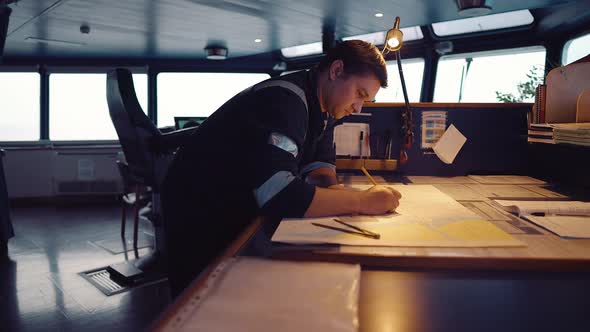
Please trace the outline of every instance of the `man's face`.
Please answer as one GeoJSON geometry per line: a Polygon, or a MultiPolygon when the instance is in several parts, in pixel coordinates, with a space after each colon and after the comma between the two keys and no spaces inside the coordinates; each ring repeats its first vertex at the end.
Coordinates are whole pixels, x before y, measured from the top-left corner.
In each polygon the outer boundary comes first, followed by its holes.
{"type": "Polygon", "coordinates": [[[360,113],[364,102],[373,101],[380,87],[380,83],[376,76],[372,74],[368,74],[360,76],[354,75],[348,75],[344,73],[343,64],[341,60],[335,60],[330,67],[328,81],[324,89],[321,102],[323,109],[336,119],[340,119],[353,113],[360,113]]]}

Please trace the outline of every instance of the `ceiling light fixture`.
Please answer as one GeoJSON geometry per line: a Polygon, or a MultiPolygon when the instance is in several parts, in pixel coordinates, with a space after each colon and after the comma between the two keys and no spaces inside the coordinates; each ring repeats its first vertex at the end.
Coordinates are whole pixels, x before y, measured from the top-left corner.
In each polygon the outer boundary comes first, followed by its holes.
{"type": "Polygon", "coordinates": [[[84,24],[80,26],[80,32],[83,34],[88,34],[90,33],[90,29],[89,25],[85,24],[84,24]]]}
{"type": "Polygon", "coordinates": [[[463,17],[468,17],[481,16],[489,14],[492,10],[491,6],[486,5],[486,0],[457,0],[457,3],[459,10],[458,14],[463,17]]]}
{"type": "Polygon", "coordinates": [[[380,18],[384,16],[384,14],[380,12],[377,13],[376,12],[374,16],[380,18]]]}
{"type": "Polygon", "coordinates": [[[226,47],[216,46],[208,46],[204,48],[206,56],[206,59],[213,60],[224,60],[226,59],[228,54],[228,50],[226,47]]]}
{"type": "Polygon", "coordinates": [[[253,41],[256,43],[261,43],[262,41],[262,39],[258,38],[257,38],[253,41]]]}

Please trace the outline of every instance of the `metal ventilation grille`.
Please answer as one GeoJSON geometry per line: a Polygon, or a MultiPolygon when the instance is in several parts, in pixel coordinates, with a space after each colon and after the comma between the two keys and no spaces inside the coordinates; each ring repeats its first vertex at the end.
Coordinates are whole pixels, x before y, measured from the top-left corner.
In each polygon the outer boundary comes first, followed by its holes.
{"type": "Polygon", "coordinates": [[[120,293],[125,291],[130,288],[119,284],[110,278],[110,275],[106,268],[100,268],[102,269],[84,272],[80,273],[81,276],[92,284],[106,295],[108,296],[120,293]]]}

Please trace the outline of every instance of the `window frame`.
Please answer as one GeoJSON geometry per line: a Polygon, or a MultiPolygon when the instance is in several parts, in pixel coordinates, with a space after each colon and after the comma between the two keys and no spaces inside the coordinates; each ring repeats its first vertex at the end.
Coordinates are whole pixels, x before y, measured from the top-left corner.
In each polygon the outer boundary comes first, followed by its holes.
{"type": "MultiPolygon", "coordinates": [[[[513,32],[526,30],[530,30],[537,22],[533,14],[529,11],[530,15],[533,17],[533,21],[528,24],[520,25],[509,27],[499,28],[486,30],[465,32],[461,33],[445,35],[440,35],[436,33],[433,24],[428,25],[432,38],[436,40],[450,40],[464,37],[469,36],[477,36],[494,35],[499,34],[503,32],[513,32]]],[[[438,22],[435,23],[442,23],[474,18],[465,17],[460,19],[438,22]]],[[[498,14],[505,14],[503,13],[495,13],[498,14]]]]}
{"type": "MultiPolygon", "coordinates": [[[[563,47],[561,53],[561,65],[564,66],[579,60],[579,59],[572,60],[571,62],[567,63],[565,61],[567,50],[571,44],[573,42],[577,40],[582,38],[587,37],[590,39],[590,31],[586,31],[585,33],[579,34],[573,37],[568,39],[563,45],[563,47]]],[[[582,56],[583,57],[586,55],[582,56]]]]}
{"type": "MultiPolygon", "coordinates": [[[[190,66],[174,66],[165,64],[155,67],[151,67],[147,65],[114,65],[78,66],[48,65],[41,63],[33,65],[10,65],[0,67],[0,72],[29,72],[38,73],[40,77],[39,83],[40,85],[40,119],[39,140],[31,141],[0,141],[1,146],[12,150],[19,149],[39,149],[57,147],[94,147],[99,148],[120,147],[119,139],[109,140],[52,140],[48,138],[42,138],[43,126],[49,127],[49,114],[44,117],[44,112],[49,112],[49,95],[44,96],[43,86],[42,82],[45,78],[50,91],[49,76],[52,74],[105,74],[112,70],[123,67],[130,70],[134,74],[147,74],[148,86],[147,96],[148,100],[148,107],[154,107],[153,112],[157,113],[157,103],[153,98],[157,99],[157,76],[161,73],[241,73],[266,74],[270,77],[279,73],[275,71],[238,68],[225,68],[224,72],[213,69],[190,66]],[[43,98],[47,101],[47,109],[44,111],[42,103],[43,98]],[[150,83],[152,80],[156,83],[156,87],[150,88],[150,83]],[[156,96],[150,96],[151,88],[156,94],[156,96]],[[153,102],[155,105],[151,106],[153,102]]],[[[152,110],[147,110],[148,117],[152,110]]]]}
{"type": "MultiPolygon", "coordinates": [[[[546,61],[548,50],[544,44],[531,44],[533,45],[520,46],[512,48],[493,49],[489,49],[474,51],[447,54],[439,57],[436,62],[436,70],[433,74],[432,95],[432,103],[473,103],[468,101],[461,102],[455,101],[451,102],[445,101],[435,101],[437,82],[440,68],[441,60],[450,59],[448,60],[460,59],[464,59],[468,57],[481,57],[497,55],[507,55],[514,54],[514,51],[530,49],[532,51],[535,49],[543,49],[545,52],[545,59],[546,61]]],[[[503,102],[495,101],[492,103],[501,103],[503,102]]],[[[482,103],[491,103],[483,101],[482,103]]]]}
{"type": "MultiPolygon", "coordinates": [[[[168,70],[163,70],[156,73],[155,72],[157,85],[156,88],[156,98],[157,102],[156,109],[158,110],[160,101],[160,98],[158,94],[159,90],[160,80],[160,74],[246,74],[269,75],[265,80],[273,77],[273,75],[268,72],[264,71],[231,71],[233,72],[227,71],[204,71],[200,70],[190,71],[168,70]]],[[[161,118],[161,114],[157,110],[158,116],[157,114],[158,122],[161,118]]],[[[155,122],[156,126],[160,127],[164,126],[155,122]]]]}
{"type": "Polygon", "coordinates": [[[41,98],[43,93],[41,83],[42,79],[42,75],[36,66],[7,66],[5,67],[0,67],[0,73],[34,73],[38,74],[39,97],[39,131],[38,133],[39,139],[35,140],[27,140],[17,141],[13,140],[9,141],[0,140],[1,147],[28,146],[33,146],[38,145],[41,143],[46,144],[42,138],[42,128],[43,126],[41,98]]]}
{"type": "MultiPolygon", "coordinates": [[[[426,69],[427,63],[426,58],[422,57],[410,57],[412,58],[402,59],[402,67],[404,74],[404,80],[406,84],[407,89],[407,79],[406,75],[407,75],[405,68],[403,68],[404,64],[403,65],[404,61],[414,62],[418,62],[421,60],[423,65],[422,70],[422,75],[419,86],[419,92],[417,97],[418,101],[412,101],[408,96],[410,103],[416,103],[420,102],[424,87],[424,78],[426,74],[426,69]]],[[[390,72],[388,70],[388,79],[391,79],[392,75],[398,78],[400,82],[400,89],[401,87],[401,78],[399,75],[399,71],[397,67],[397,60],[386,60],[386,66],[391,66],[395,67],[395,70],[390,72]]],[[[374,103],[397,103],[399,102],[404,103],[403,95],[401,101],[377,101],[374,103]]]]}
{"type": "MultiPolygon", "coordinates": [[[[78,67],[50,66],[46,67],[46,72],[49,89],[49,94],[47,97],[47,126],[49,127],[48,138],[43,141],[55,146],[105,146],[120,145],[118,139],[109,139],[73,140],[52,140],[50,137],[50,130],[51,117],[50,102],[51,104],[50,95],[51,88],[50,77],[53,74],[105,74],[118,68],[125,68],[130,70],[134,74],[146,74],[148,87],[147,88],[147,105],[150,106],[149,81],[149,74],[147,67],[135,66],[114,66],[110,65],[108,66],[78,67]]],[[[146,113],[149,117],[149,112],[147,108],[146,113]]]]}

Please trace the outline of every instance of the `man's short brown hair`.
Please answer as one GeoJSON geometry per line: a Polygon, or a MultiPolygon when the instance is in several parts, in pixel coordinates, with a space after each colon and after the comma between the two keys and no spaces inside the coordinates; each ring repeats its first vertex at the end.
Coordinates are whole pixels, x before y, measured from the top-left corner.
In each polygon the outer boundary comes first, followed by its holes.
{"type": "Polygon", "coordinates": [[[335,60],[342,60],[344,64],[344,73],[351,75],[359,75],[374,74],[380,82],[381,87],[387,87],[387,74],[386,63],[380,51],[373,44],[360,40],[349,40],[337,44],[334,48],[330,49],[320,62],[318,66],[319,71],[327,70],[335,60]]]}

